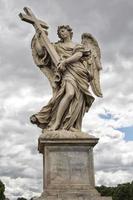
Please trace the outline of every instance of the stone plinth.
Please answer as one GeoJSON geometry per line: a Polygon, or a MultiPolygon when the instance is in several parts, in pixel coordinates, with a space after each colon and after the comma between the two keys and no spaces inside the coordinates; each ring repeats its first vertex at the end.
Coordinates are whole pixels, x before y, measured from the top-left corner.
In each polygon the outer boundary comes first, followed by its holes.
{"type": "Polygon", "coordinates": [[[38,146],[39,152],[43,154],[43,191],[42,196],[37,199],[46,200],[104,200],[112,200],[110,198],[101,197],[99,193],[95,190],[94,174],[93,157],[93,148],[97,143],[99,139],[88,134],[79,132],[61,131],[47,131],[39,137],[38,146]]]}

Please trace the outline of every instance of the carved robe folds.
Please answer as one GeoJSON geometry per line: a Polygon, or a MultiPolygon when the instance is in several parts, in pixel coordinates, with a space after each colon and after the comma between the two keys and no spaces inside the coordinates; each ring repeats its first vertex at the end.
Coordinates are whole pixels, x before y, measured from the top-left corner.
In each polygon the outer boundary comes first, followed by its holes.
{"type": "MultiPolygon", "coordinates": [[[[90,76],[89,72],[87,68],[83,63],[85,62],[86,58],[86,53],[83,46],[81,45],[77,45],[73,48],[68,47],[61,42],[57,42],[54,46],[61,59],[65,59],[71,56],[76,52],[83,52],[83,56],[80,61],[69,64],[66,66],[66,70],[60,75],[61,79],[58,83],[58,85],[55,92],[53,96],[49,102],[48,105],[44,106],[38,113],[34,115],[36,118],[36,124],[40,127],[46,129],[53,124],[56,118],[57,110],[58,110],[58,106],[65,93],[65,90],[66,82],[72,83],[71,84],[74,89],[74,96],[61,121],[59,129],[64,129],[68,130],[71,128],[75,128],[79,130],[81,129],[82,119],[85,113],[91,106],[94,100],[94,98],[91,94],[88,89],[89,87],[90,76]]],[[[49,71],[52,66],[50,64],[50,59],[46,51],[42,51],[46,53],[42,56],[43,57],[37,55],[35,57],[39,67],[44,68],[49,67],[49,69],[49,71]],[[49,66],[48,65],[49,62],[49,66]]],[[[56,76],[54,76],[55,80],[56,82],[56,76]]],[[[36,53],[37,54],[34,49],[34,54],[36,53]]]]}

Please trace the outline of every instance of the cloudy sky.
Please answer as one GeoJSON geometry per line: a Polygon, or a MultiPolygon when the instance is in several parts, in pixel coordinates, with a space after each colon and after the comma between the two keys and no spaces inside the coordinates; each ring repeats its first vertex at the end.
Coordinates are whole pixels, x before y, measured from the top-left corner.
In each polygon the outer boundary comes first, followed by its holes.
{"type": "Polygon", "coordinates": [[[104,98],[100,99],[97,98],[90,111],[85,116],[83,126],[83,130],[88,132],[100,138],[99,144],[95,148],[95,170],[96,184],[99,185],[103,184],[109,186],[117,185],[118,183],[129,182],[133,180],[133,84],[133,23],[133,1],[129,0],[83,0],[21,0],[0,0],[0,130],[0,179],[6,184],[6,194],[11,200],[15,200],[19,196],[24,196],[28,198],[39,195],[42,191],[42,157],[37,150],[37,139],[40,134],[40,129],[30,124],[29,120],[29,116],[39,110],[49,99],[51,95],[51,89],[47,80],[35,65],[31,55],[30,42],[35,30],[32,26],[21,21],[17,15],[21,12],[24,6],[29,6],[36,14],[39,17],[48,23],[50,27],[49,32],[49,37],[51,41],[57,41],[56,29],[58,25],[69,24],[73,28],[74,36],[73,40],[80,43],[80,37],[83,32],[91,32],[97,39],[101,48],[103,70],[101,76],[101,82],[104,98]]]}

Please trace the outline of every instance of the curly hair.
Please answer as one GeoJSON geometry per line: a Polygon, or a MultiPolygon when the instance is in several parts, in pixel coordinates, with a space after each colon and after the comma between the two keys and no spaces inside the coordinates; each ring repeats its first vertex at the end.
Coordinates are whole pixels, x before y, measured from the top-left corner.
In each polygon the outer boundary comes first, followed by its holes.
{"type": "Polygon", "coordinates": [[[58,37],[62,40],[61,33],[60,35],[60,30],[64,28],[65,29],[70,33],[70,38],[72,39],[73,34],[72,29],[69,25],[60,25],[62,26],[58,26],[57,33],[58,37]]]}

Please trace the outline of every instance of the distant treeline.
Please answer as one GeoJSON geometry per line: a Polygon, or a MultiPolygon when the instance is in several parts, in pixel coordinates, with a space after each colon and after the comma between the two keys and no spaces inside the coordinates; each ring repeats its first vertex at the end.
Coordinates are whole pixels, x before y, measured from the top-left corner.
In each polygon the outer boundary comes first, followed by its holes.
{"type": "MultiPolygon", "coordinates": [[[[133,181],[130,183],[119,184],[115,187],[110,187],[102,186],[98,186],[96,187],[97,191],[102,195],[100,196],[111,196],[113,200],[133,200],[133,181]]],[[[10,200],[6,198],[4,194],[5,190],[5,186],[0,179],[0,200],[10,200]]],[[[15,200],[27,200],[27,199],[23,197],[20,197],[15,200]]],[[[29,199],[31,200],[34,198],[29,199]]]]}
{"type": "Polygon", "coordinates": [[[133,200],[133,181],[130,183],[119,184],[115,187],[111,187],[101,186],[97,187],[99,186],[96,187],[97,191],[102,195],[100,196],[111,196],[113,200],[133,200]]]}

